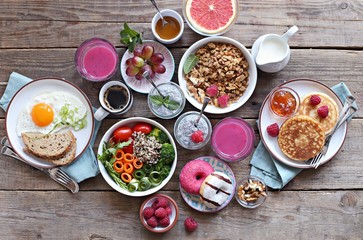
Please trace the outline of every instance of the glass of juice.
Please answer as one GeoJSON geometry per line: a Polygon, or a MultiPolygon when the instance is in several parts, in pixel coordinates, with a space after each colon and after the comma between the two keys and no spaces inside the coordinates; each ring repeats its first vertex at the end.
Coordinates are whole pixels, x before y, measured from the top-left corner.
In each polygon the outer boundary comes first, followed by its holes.
{"type": "Polygon", "coordinates": [[[253,128],[244,120],[242,118],[234,117],[227,117],[216,124],[213,129],[211,141],[212,148],[216,155],[223,160],[229,162],[234,162],[242,160],[249,156],[251,154],[254,147],[255,136],[253,128]]]}
{"type": "Polygon", "coordinates": [[[110,79],[115,73],[117,69],[118,57],[117,50],[111,43],[104,39],[100,38],[93,38],[85,41],[79,46],[76,52],[75,57],[75,65],[77,70],[82,77],[88,80],[93,81],[104,81],[110,79]]]}

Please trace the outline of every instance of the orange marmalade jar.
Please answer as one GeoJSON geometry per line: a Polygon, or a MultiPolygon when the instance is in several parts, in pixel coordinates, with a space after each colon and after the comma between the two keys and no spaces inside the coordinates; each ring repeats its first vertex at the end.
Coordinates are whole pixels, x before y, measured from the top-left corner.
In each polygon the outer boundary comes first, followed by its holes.
{"type": "Polygon", "coordinates": [[[278,87],[270,94],[269,103],[270,110],[276,115],[279,117],[281,117],[285,118],[293,116],[297,111],[299,107],[300,101],[300,99],[298,95],[293,89],[286,87],[278,87]]]}

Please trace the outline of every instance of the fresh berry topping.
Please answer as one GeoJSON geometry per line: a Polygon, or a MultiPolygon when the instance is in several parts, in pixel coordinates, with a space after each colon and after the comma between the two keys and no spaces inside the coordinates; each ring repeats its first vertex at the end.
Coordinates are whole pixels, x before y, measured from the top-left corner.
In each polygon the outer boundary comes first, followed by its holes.
{"type": "Polygon", "coordinates": [[[318,105],[321,101],[321,98],[317,95],[312,95],[310,98],[310,104],[314,106],[318,105]]]}
{"type": "Polygon", "coordinates": [[[329,112],[329,110],[328,106],[324,105],[324,106],[319,107],[317,110],[318,115],[322,118],[326,118],[328,116],[329,112]]]}
{"type": "Polygon", "coordinates": [[[169,216],[167,216],[161,219],[159,219],[158,224],[160,227],[166,227],[170,225],[170,220],[169,216]]]}
{"type": "Polygon", "coordinates": [[[194,132],[191,136],[191,140],[195,143],[199,143],[204,141],[204,139],[203,132],[200,130],[198,130],[194,132]]]}
{"type": "Polygon", "coordinates": [[[151,218],[147,220],[147,224],[151,227],[154,228],[158,226],[158,222],[156,217],[154,216],[151,217],[151,218]]]}
{"type": "Polygon", "coordinates": [[[171,216],[172,210],[168,205],[166,208],[165,206],[165,210],[169,216],[170,214],[171,216]]]}
{"type": "Polygon", "coordinates": [[[146,207],[143,211],[143,216],[145,219],[146,220],[150,219],[154,214],[154,208],[150,207],[146,207]]]}
{"type": "Polygon", "coordinates": [[[198,225],[197,221],[193,218],[191,217],[189,217],[185,219],[184,224],[186,231],[191,232],[195,231],[197,229],[198,225]]]}
{"type": "Polygon", "coordinates": [[[155,206],[156,209],[161,207],[164,208],[170,205],[169,204],[169,203],[167,199],[163,197],[159,197],[158,199],[157,197],[157,204],[155,206]]]}
{"type": "Polygon", "coordinates": [[[154,214],[157,218],[161,219],[167,217],[165,216],[169,216],[168,215],[165,209],[161,207],[157,209],[156,209],[154,214]]]}
{"type": "Polygon", "coordinates": [[[214,84],[210,85],[206,90],[206,94],[211,97],[213,97],[217,96],[218,92],[218,86],[214,84]]]}
{"type": "Polygon", "coordinates": [[[276,123],[269,125],[267,128],[267,133],[272,137],[277,137],[279,133],[279,127],[277,123],[276,123]]]}
{"type": "Polygon", "coordinates": [[[222,107],[223,108],[228,106],[229,96],[225,94],[226,95],[223,95],[217,98],[219,99],[217,99],[219,107],[222,107]]]}

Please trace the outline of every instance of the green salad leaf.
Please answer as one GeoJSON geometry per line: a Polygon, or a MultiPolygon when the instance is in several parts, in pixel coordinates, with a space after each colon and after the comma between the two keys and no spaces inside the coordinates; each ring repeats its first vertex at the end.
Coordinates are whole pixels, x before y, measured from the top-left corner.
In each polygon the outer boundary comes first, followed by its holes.
{"type": "Polygon", "coordinates": [[[184,74],[188,74],[196,65],[198,63],[199,59],[196,55],[192,54],[190,54],[187,58],[184,64],[183,68],[184,74]]]}

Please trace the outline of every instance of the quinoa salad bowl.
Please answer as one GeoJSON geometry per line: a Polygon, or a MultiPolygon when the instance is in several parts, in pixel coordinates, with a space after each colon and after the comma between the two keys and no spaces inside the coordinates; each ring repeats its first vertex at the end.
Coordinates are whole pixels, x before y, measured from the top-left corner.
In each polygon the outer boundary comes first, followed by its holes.
{"type": "Polygon", "coordinates": [[[156,192],[165,186],[171,178],[176,168],[177,160],[177,149],[174,141],[171,135],[162,125],[155,121],[147,118],[139,117],[132,117],[118,122],[108,129],[102,138],[97,151],[97,156],[99,167],[101,174],[107,183],[115,190],[125,195],[137,197],[147,196],[156,192]]]}

